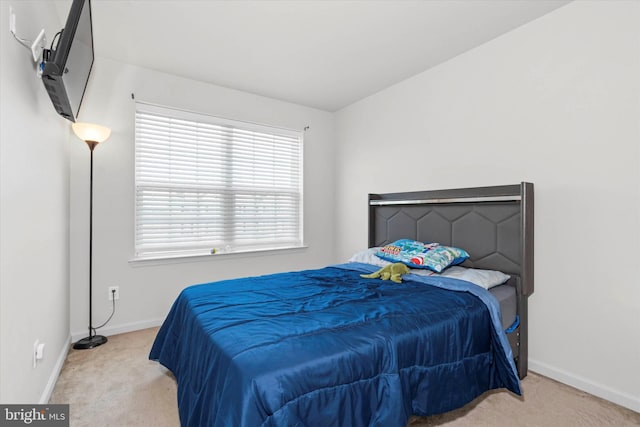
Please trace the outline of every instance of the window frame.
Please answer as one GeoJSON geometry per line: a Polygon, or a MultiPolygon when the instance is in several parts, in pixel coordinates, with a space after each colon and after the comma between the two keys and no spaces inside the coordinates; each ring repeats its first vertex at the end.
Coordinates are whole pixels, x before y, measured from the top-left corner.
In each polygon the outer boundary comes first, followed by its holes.
{"type": "MultiPolygon", "coordinates": [[[[134,256],[130,261],[178,261],[187,258],[198,258],[234,254],[255,254],[268,252],[293,250],[306,248],[304,240],[304,132],[286,128],[232,119],[171,107],[162,106],[136,100],[134,115],[134,240],[133,244],[134,256]],[[252,247],[229,248],[224,242],[218,246],[202,248],[189,248],[178,250],[162,250],[150,251],[141,250],[139,243],[138,236],[140,226],[138,193],[140,185],[138,171],[139,166],[138,117],[139,112],[210,125],[236,128],[246,132],[269,133],[296,138],[298,146],[297,155],[298,162],[297,191],[297,217],[293,225],[297,224],[297,238],[295,242],[284,244],[259,245],[252,247]]],[[[234,163],[227,157],[225,165],[229,166],[234,163]]],[[[238,214],[236,209],[231,217],[235,218],[238,214]]]]}

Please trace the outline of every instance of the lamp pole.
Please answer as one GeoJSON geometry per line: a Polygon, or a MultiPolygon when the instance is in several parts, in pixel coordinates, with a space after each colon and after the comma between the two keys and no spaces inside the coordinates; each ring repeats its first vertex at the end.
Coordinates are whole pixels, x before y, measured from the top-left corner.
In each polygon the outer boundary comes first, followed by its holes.
{"type": "Polygon", "coordinates": [[[90,191],[89,228],[89,338],[93,337],[92,316],[92,257],[93,253],[92,249],[93,231],[93,170],[94,148],[97,146],[98,142],[92,141],[86,141],[87,144],[90,150],[90,191]]]}
{"type": "Polygon", "coordinates": [[[107,342],[107,337],[95,334],[92,324],[92,284],[93,232],[93,156],[95,147],[102,141],[106,140],[110,134],[110,130],[101,126],[85,124],[74,123],[73,129],[77,136],[85,141],[90,151],[90,186],[89,209],[89,324],[88,326],[89,332],[88,336],[76,342],[73,347],[75,349],[91,349],[107,342]]]}

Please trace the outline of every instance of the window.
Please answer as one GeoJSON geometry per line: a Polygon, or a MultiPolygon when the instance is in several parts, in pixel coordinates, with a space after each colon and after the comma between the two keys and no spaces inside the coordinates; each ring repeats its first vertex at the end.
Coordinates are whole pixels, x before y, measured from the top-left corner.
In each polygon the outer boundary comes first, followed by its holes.
{"type": "Polygon", "coordinates": [[[136,103],[135,162],[135,244],[136,258],[160,258],[228,252],[237,252],[296,247],[302,247],[302,132],[293,131],[235,121],[173,109],[136,103]]]}

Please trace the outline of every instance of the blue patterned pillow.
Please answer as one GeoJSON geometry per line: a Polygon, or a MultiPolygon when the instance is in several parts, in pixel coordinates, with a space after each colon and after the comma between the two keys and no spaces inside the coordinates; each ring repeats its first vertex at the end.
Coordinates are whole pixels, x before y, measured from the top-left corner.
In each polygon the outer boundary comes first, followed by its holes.
{"type": "Polygon", "coordinates": [[[437,243],[424,243],[408,239],[402,239],[396,241],[389,245],[380,248],[376,253],[378,257],[391,262],[400,262],[412,268],[425,268],[435,272],[440,273],[449,266],[459,264],[468,258],[469,254],[462,249],[453,247],[444,246],[437,243]]]}

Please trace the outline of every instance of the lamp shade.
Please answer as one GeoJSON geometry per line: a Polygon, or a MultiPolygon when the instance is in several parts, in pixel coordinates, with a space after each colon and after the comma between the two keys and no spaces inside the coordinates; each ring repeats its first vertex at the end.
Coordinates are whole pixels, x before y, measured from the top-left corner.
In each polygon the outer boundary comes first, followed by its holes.
{"type": "Polygon", "coordinates": [[[84,141],[89,141],[99,143],[106,141],[109,137],[111,133],[110,129],[106,127],[94,124],[87,123],[76,122],[72,124],[72,128],[74,132],[77,137],[84,141]]]}

